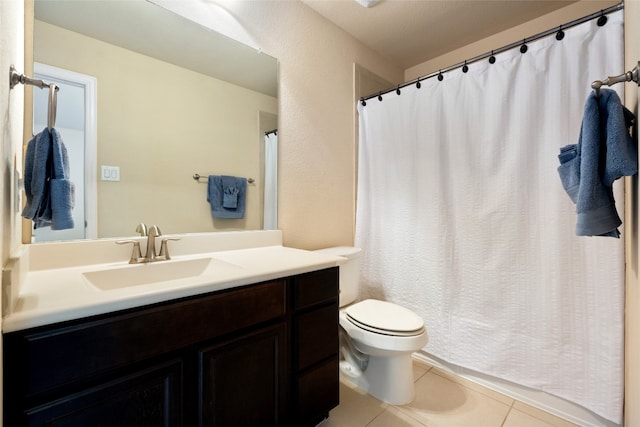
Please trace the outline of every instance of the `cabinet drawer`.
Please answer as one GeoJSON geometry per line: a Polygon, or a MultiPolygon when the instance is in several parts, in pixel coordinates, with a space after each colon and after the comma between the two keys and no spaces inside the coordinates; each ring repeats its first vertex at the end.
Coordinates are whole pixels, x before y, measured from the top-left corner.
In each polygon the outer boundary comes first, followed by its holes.
{"type": "Polygon", "coordinates": [[[164,365],[138,372],[57,400],[26,411],[26,422],[16,420],[10,425],[48,426],[52,425],[64,426],[182,426],[182,362],[177,360],[164,365]]]}
{"type": "Polygon", "coordinates": [[[296,417],[298,426],[313,426],[320,422],[324,417],[328,415],[329,411],[339,404],[339,388],[338,357],[336,356],[314,369],[309,371],[298,378],[297,385],[297,392],[296,417]]]}
{"type": "Polygon", "coordinates": [[[299,315],[295,320],[294,331],[294,341],[297,351],[297,370],[301,371],[318,362],[330,356],[337,354],[339,345],[338,340],[338,309],[337,303],[299,315]]]}
{"type": "Polygon", "coordinates": [[[312,272],[296,276],[293,281],[293,294],[294,308],[297,310],[306,308],[318,304],[338,298],[339,286],[339,272],[338,267],[331,268],[312,272]]]}
{"type": "Polygon", "coordinates": [[[6,379],[10,384],[19,384],[19,390],[13,390],[17,395],[30,396],[58,387],[96,377],[113,369],[183,348],[193,344],[217,337],[285,315],[286,305],[284,279],[260,284],[117,314],[31,331],[24,331],[5,335],[4,358],[6,379]]]}

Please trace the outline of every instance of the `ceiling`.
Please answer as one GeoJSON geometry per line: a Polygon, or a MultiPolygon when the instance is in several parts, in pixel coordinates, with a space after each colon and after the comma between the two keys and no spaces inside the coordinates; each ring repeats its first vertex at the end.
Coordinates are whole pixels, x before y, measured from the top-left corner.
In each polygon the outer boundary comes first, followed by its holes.
{"type": "Polygon", "coordinates": [[[371,8],[362,7],[356,0],[300,0],[327,19],[353,36],[367,46],[403,69],[409,68],[478,40],[521,24],[576,2],[565,0],[560,1],[546,0],[529,1],[521,0],[381,0],[371,8]]]}

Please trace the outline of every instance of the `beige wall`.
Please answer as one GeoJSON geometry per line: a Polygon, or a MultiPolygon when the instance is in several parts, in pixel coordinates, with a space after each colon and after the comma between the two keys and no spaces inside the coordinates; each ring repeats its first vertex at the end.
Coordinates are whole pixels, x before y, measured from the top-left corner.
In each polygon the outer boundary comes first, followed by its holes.
{"type": "Polygon", "coordinates": [[[277,99],[252,91],[42,22],[35,21],[34,61],[97,77],[98,87],[98,171],[101,165],[120,166],[121,182],[98,181],[98,237],[113,237],[133,235],[137,223],[159,224],[164,234],[170,233],[262,228],[262,170],[260,120],[260,111],[277,115],[277,99]],[[194,173],[241,176],[256,179],[256,183],[248,185],[245,217],[241,219],[212,219],[206,199],[206,181],[198,184],[191,178],[194,173]]]}
{"type": "Polygon", "coordinates": [[[250,10],[242,9],[242,2],[227,1],[227,11],[240,20],[243,26],[261,46],[264,51],[278,58],[280,62],[280,88],[279,143],[281,141],[279,199],[279,226],[284,232],[285,243],[291,246],[312,249],[335,245],[353,245],[355,184],[355,152],[353,112],[355,108],[354,97],[353,64],[357,63],[392,82],[402,81],[402,72],[369,50],[338,28],[298,1],[253,2],[250,10]]]}
{"type": "MultiPolygon", "coordinates": [[[[640,221],[638,206],[639,193],[638,176],[626,179],[626,210],[625,214],[627,283],[626,289],[625,344],[625,427],[640,427],[640,316],[639,245],[638,225],[640,221]]],[[[640,60],[640,1],[625,1],[625,70],[630,70],[637,65],[640,60]]],[[[626,84],[625,105],[638,116],[638,98],[639,90],[631,84],[626,84]]]]}
{"type": "Polygon", "coordinates": [[[21,171],[22,157],[21,145],[23,136],[22,127],[25,85],[18,85],[13,89],[9,90],[9,65],[14,65],[19,73],[24,73],[24,4],[20,1],[0,1],[0,26],[1,30],[0,51],[0,67],[3,77],[0,84],[0,93],[4,94],[0,102],[0,129],[2,141],[0,148],[2,163],[0,167],[2,191],[3,197],[0,206],[0,214],[2,218],[1,237],[2,243],[0,251],[4,265],[10,255],[16,252],[19,247],[19,235],[20,229],[16,224],[20,224],[20,218],[16,201],[13,197],[16,184],[15,171],[21,171]]]}
{"type": "MultiPolygon", "coordinates": [[[[12,198],[15,179],[16,164],[21,164],[21,154],[24,88],[21,84],[11,91],[9,85],[8,73],[10,65],[14,64],[19,72],[24,72],[24,5],[22,1],[15,1],[0,1],[0,68],[2,75],[0,82],[0,137],[0,181],[2,196],[2,201],[0,205],[0,215],[2,223],[0,230],[0,256],[3,268],[7,263],[8,259],[19,249],[19,228],[16,224],[20,223],[19,217],[16,213],[15,202],[12,198]]],[[[2,381],[2,360],[1,353],[2,345],[0,341],[0,385],[2,381]]],[[[0,387],[0,419],[2,419],[2,391],[0,387]]],[[[0,292],[0,308],[2,305],[2,292],[0,292]]],[[[2,322],[0,318],[0,328],[2,322]]]]}

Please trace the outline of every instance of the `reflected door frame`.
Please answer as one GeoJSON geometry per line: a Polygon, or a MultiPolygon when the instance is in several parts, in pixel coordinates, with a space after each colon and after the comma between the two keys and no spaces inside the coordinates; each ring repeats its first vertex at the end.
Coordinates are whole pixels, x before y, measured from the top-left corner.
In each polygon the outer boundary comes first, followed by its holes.
{"type": "Polygon", "coordinates": [[[96,239],[98,227],[97,220],[97,101],[97,79],[91,76],[40,63],[34,62],[34,74],[37,78],[56,83],[65,83],[84,87],[84,174],[84,189],[85,239],[96,239]]]}

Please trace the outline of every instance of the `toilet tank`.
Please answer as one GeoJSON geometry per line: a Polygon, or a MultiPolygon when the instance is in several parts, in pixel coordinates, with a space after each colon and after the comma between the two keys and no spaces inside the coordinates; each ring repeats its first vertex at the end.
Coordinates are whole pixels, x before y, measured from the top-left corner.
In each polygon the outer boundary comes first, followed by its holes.
{"type": "Polygon", "coordinates": [[[359,285],[360,263],[361,249],[356,247],[341,246],[339,247],[332,247],[318,250],[318,251],[337,256],[344,257],[345,261],[339,265],[339,272],[340,294],[339,303],[340,307],[347,305],[353,302],[358,298],[359,292],[359,285]]]}

